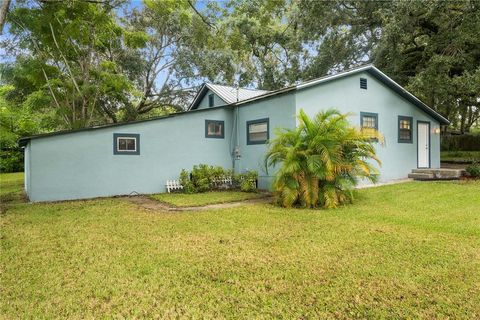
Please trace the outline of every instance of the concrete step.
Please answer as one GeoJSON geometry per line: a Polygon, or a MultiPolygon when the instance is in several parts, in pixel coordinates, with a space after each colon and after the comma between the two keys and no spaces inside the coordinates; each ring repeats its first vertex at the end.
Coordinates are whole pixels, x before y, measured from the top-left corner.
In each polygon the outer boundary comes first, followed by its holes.
{"type": "Polygon", "coordinates": [[[408,173],[408,178],[411,178],[415,180],[434,180],[435,178],[435,176],[433,174],[429,173],[410,173],[409,175],[408,173]]]}
{"type": "Polygon", "coordinates": [[[446,169],[440,168],[442,169],[413,169],[412,172],[414,174],[426,174],[433,175],[433,178],[437,180],[441,180],[458,179],[465,173],[465,170],[461,169],[446,169]]]}

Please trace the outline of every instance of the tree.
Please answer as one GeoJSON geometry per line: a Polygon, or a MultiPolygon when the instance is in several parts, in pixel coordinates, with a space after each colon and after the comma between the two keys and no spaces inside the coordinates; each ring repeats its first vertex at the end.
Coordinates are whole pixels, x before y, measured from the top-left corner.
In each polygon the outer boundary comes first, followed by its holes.
{"type": "Polygon", "coordinates": [[[8,12],[11,1],[12,0],[3,0],[3,1],[0,7],[0,35],[3,34],[3,28],[5,23],[7,12],[8,12]]]}
{"type": "Polygon", "coordinates": [[[480,28],[480,6],[478,1],[468,0],[451,2],[438,0],[426,1],[353,1],[329,2],[301,0],[298,5],[303,13],[300,17],[305,42],[312,42],[313,57],[306,68],[303,77],[310,78],[335,70],[340,70],[364,63],[373,63],[440,113],[452,121],[452,127],[467,133],[480,117],[479,73],[480,69],[480,39],[478,35],[480,28]]]}
{"type": "Polygon", "coordinates": [[[301,75],[301,57],[304,53],[299,36],[301,31],[297,28],[295,17],[298,13],[298,9],[294,2],[273,0],[261,1],[245,1],[231,0],[222,5],[211,3],[199,14],[203,17],[209,27],[203,42],[198,43],[192,58],[201,75],[214,82],[256,87],[260,89],[273,90],[293,83],[298,80],[301,75]]]}
{"type": "Polygon", "coordinates": [[[125,103],[130,84],[125,74],[120,74],[116,57],[122,49],[121,44],[122,29],[116,22],[112,9],[113,1],[100,4],[74,1],[58,2],[54,1],[15,7],[9,14],[10,32],[17,40],[9,48],[15,47],[16,61],[7,79],[11,83],[28,98],[30,94],[48,96],[51,108],[55,110],[58,116],[63,122],[63,127],[73,129],[104,122],[105,117],[112,121],[116,121],[115,115],[104,108],[109,104],[120,104],[125,103]],[[34,65],[32,74],[22,72],[34,65]],[[23,86],[28,83],[27,89],[23,86]]]}
{"type": "Polygon", "coordinates": [[[32,110],[29,101],[20,106],[17,106],[9,102],[5,97],[13,90],[13,86],[1,86],[0,89],[0,173],[23,171],[23,153],[18,147],[17,142],[20,137],[38,133],[41,125],[42,116],[37,114],[32,110]]]}
{"type": "Polygon", "coordinates": [[[189,59],[183,57],[189,54],[188,47],[204,25],[193,11],[187,1],[146,1],[140,8],[123,8],[122,3],[114,0],[100,2],[82,1],[48,1],[37,3],[21,3],[9,13],[10,31],[16,41],[3,43],[9,48],[17,58],[4,81],[15,85],[18,91],[22,91],[24,100],[32,93],[50,96],[50,107],[55,109],[65,128],[78,128],[102,123],[134,120],[147,115],[156,115],[182,109],[193,92],[184,88],[196,77],[189,72],[186,76],[183,71],[191,68],[189,59]],[[30,65],[36,66],[32,76],[23,72],[30,65]],[[117,13],[122,9],[126,10],[121,16],[117,13]],[[28,91],[23,87],[27,83],[28,91]]]}
{"type": "Polygon", "coordinates": [[[199,75],[193,71],[195,67],[191,62],[191,48],[202,35],[205,26],[198,15],[194,13],[188,1],[156,1],[146,0],[142,9],[135,9],[123,18],[127,48],[128,58],[122,65],[122,72],[131,74],[134,95],[124,110],[125,120],[132,120],[157,108],[171,108],[177,111],[183,111],[195,92],[187,89],[193,80],[198,79],[199,75]],[[135,64],[133,65],[130,57],[134,57],[135,64]]]}
{"type": "MultiPolygon", "coordinates": [[[[299,125],[293,129],[285,129],[277,131],[276,136],[269,144],[269,149],[266,154],[265,163],[267,167],[279,166],[273,184],[274,190],[278,203],[286,208],[296,205],[306,208],[314,208],[318,206],[328,208],[334,208],[342,204],[353,201],[353,189],[360,179],[366,179],[373,182],[377,180],[378,172],[369,161],[373,160],[380,164],[380,160],[377,158],[371,137],[372,132],[363,133],[357,128],[351,127],[347,119],[348,114],[343,114],[331,109],[317,114],[311,120],[302,109],[298,115],[299,125]]],[[[377,139],[382,139],[377,133],[377,139]]]]}
{"type": "Polygon", "coordinates": [[[476,1],[460,1],[456,2],[436,1],[427,2],[421,1],[393,2],[389,11],[383,11],[382,20],[384,24],[382,31],[382,35],[373,54],[373,61],[386,72],[390,74],[401,84],[418,96],[428,104],[452,121],[453,126],[463,133],[469,131],[472,126],[480,117],[480,39],[478,35],[480,31],[480,3],[476,1]]]}

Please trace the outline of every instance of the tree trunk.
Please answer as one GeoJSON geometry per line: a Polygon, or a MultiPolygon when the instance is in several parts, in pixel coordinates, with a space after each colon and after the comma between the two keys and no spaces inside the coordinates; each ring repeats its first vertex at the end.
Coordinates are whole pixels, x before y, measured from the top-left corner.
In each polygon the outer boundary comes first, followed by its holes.
{"type": "Polygon", "coordinates": [[[7,14],[11,0],[3,0],[3,3],[1,4],[0,11],[0,35],[4,34],[3,33],[3,29],[5,22],[7,14]]]}

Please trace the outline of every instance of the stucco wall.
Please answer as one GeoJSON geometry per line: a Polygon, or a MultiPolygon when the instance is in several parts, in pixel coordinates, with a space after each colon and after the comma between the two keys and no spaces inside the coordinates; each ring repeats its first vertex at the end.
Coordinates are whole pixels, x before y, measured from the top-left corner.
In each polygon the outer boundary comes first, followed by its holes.
{"type": "Polygon", "coordinates": [[[147,193],[165,192],[165,183],[167,179],[177,179],[182,168],[190,169],[194,164],[205,163],[231,168],[232,164],[229,148],[232,125],[232,114],[229,108],[216,108],[197,111],[164,119],[48,137],[30,140],[26,161],[30,161],[28,194],[31,201],[43,201],[73,199],[128,194],[132,192],[147,193]],[[131,133],[140,134],[140,155],[113,155],[113,133],[131,133]],[[225,139],[205,138],[205,119],[225,121],[225,139]]]}
{"type": "Polygon", "coordinates": [[[378,114],[379,131],[383,134],[385,141],[384,145],[377,144],[377,154],[382,162],[380,181],[385,181],[396,179],[406,178],[411,169],[417,168],[417,121],[429,121],[431,125],[430,135],[431,139],[431,168],[440,168],[440,135],[432,132],[434,128],[438,128],[440,123],[393,91],[368,73],[364,72],[346,77],[323,84],[297,91],[296,96],[296,106],[297,112],[302,108],[311,116],[322,110],[334,107],[344,113],[351,112],[350,120],[353,125],[360,126],[360,112],[370,112],[378,114]],[[413,143],[398,143],[398,116],[399,116],[413,116],[413,143]],[[359,82],[361,77],[367,79],[368,90],[360,89],[359,82]]]}
{"type": "Polygon", "coordinates": [[[239,144],[242,156],[236,163],[237,170],[241,172],[248,170],[257,170],[259,174],[259,187],[266,190],[269,186],[275,170],[274,168],[269,169],[267,174],[264,165],[264,157],[268,146],[264,144],[247,145],[247,121],[269,118],[269,134],[271,140],[275,135],[275,128],[293,128],[295,125],[295,100],[293,92],[266,99],[259,100],[254,103],[239,106],[238,113],[239,125],[238,129],[239,135],[239,144]]]}
{"type": "Polygon", "coordinates": [[[198,105],[197,109],[202,109],[209,108],[209,95],[212,94],[214,95],[214,107],[227,105],[227,103],[211,90],[208,90],[204,97],[203,98],[198,105]]]}
{"type": "MultiPolygon", "coordinates": [[[[385,145],[377,144],[377,151],[382,163],[380,181],[405,178],[412,169],[417,167],[417,121],[429,121],[431,125],[431,168],[440,167],[440,136],[432,131],[439,126],[438,122],[367,73],[363,72],[319,85],[282,94],[233,107],[206,108],[168,118],[40,138],[30,140],[25,151],[25,186],[31,201],[42,201],[76,199],[128,194],[135,192],[146,194],[164,192],[166,179],[177,179],[182,168],[191,169],[193,165],[203,163],[235,169],[238,173],[253,169],[259,171],[259,187],[265,189],[270,186],[275,168],[265,171],[264,160],[267,144],[247,145],[247,121],[269,118],[269,139],[275,138],[275,128],[293,128],[296,124],[296,115],[302,107],[311,117],[321,110],[336,108],[342,112],[353,112],[350,120],[353,125],[360,126],[360,111],[378,113],[379,131],[385,136],[385,145]],[[140,134],[140,155],[113,155],[113,137],[113,133],[140,134]],[[398,143],[398,115],[413,117],[413,143],[398,143]],[[205,120],[225,120],[225,139],[205,138],[205,120]],[[232,159],[231,152],[238,142],[241,156],[237,161],[232,159]],[[368,80],[368,90],[359,89],[360,76],[368,80]],[[234,128],[234,120],[239,126],[234,128]]],[[[208,106],[208,95],[203,103],[208,106]]]]}
{"type": "Polygon", "coordinates": [[[31,159],[30,154],[30,150],[31,148],[29,143],[24,149],[24,189],[27,195],[30,189],[30,172],[31,174],[30,165],[30,161],[31,159]]]}

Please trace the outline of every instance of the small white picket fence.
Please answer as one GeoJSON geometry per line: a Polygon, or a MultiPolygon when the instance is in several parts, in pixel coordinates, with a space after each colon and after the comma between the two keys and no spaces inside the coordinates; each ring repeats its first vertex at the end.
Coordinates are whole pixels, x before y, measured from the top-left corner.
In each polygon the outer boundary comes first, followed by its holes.
{"type": "Polygon", "coordinates": [[[174,190],[183,190],[184,186],[180,184],[180,181],[176,180],[167,180],[166,183],[166,188],[168,193],[169,193],[174,190]]]}
{"type": "MultiPolygon", "coordinates": [[[[233,185],[233,181],[231,177],[224,177],[226,178],[217,179],[213,181],[213,184],[215,188],[231,188],[233,185]]],[[[183,185],[181,184],[179,180],[167,180],[166,183],[166,189],[168,193],[171,193],[171,191],[178,190],[183,190],[183,185]]]]}
{"type": "Polygon", "coordinates": [[[233,181],[231,177],[227,177],[225,178],[217,179],[213,181],[214,186],[217,188],[228,188],[232,187],[233,183],[233,181]]]}

